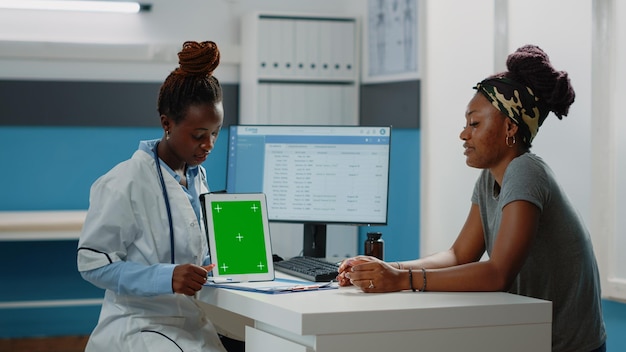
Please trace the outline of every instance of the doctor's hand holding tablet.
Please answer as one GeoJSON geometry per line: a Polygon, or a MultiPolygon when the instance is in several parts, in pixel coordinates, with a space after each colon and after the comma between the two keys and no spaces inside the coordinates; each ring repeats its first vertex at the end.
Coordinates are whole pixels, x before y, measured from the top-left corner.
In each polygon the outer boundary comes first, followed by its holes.
{"type": "Polygon", "coordinates": [[[199,266],[192,264],[181,264],[174,268],[172,279],[172,288],[174,292],[190,296],[195,295],[203,286],[207,281],[208,275],[215,266],[215,264],[211,264],[204,266],[199,266]]]}

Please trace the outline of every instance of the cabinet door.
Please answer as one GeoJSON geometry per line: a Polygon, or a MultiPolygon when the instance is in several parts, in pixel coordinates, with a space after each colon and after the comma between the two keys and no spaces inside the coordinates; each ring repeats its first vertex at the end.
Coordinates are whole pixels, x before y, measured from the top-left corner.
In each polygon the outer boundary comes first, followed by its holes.
{"type": "Polygon", "coordinates": [[[269,351],[276,352],[307,352],[306,346],[299,344],[254,328],[246,325],[246,339],[245,337],[246,345],[246,352],[265,352],[269,351]]]}

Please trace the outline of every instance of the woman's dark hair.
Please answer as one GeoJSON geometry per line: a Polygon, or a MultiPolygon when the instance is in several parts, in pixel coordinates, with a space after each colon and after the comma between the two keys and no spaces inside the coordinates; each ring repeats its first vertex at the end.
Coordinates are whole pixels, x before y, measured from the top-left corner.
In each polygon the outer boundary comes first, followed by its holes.
{"type": "MultiPolygon", "coordinates": [[[[569,108],[575,99],[575,93],[568,76],[568,73],[564,71],[557,71],[552,65],[547,54],[542,49],[535,45],[524,45],[508,56],[506,63],[507,67],[507,71],[494,75],[497,77],[505,77],[524,85],[532,89],[536,97],[551,111],[560,119],[568,114],[569,108]]],[[[529,135],[528,128],[522,124],[522,129],[521,133],[529,135]]],[[[530,148],[530,143],[529,141],[527,147],[530,148]]]]}
{"type": "Polygon", "coordinates": [[[214,104],[222,101],[222,91],[219,81],[213,74],[220,62],[220,53],[216,44],[211,41],[198,42],[188,41],[183,44],[182,51],[178,52],[179,62],[179,67],[172,71],[161,86],[157,104],[159,115],[165,115],[178,122],[184,118],[187,108],[192,105],[201,104],[214,104]]]}
{"type": "Polygon", "coordinates": [[[555,70],[551,63],[547,54],[537,46],[533,45],[524,45],[508,56],[506,64],[508,72],[504,74],[509,78],[525,85],[531,88],[537,97],[560,119],[568,114],[569,108],[575,99],[575,93],[571,85],[567,72],[555,70]]]}

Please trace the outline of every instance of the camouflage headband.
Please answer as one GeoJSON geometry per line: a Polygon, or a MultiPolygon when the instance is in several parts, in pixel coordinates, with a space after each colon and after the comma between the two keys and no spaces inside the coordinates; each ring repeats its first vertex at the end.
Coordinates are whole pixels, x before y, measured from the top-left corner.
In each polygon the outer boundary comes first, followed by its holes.
{"type": "Polygon", "coordinates": [[[527,128],[528,134],[523,128],[523,134],[524,142],[529,143],[533,140],[537,133],[539,128],[547,116],[549,111],[545,106],[534,94],[532,89],[507,78],[501,77],[489,78],[478,83],[474,88],[485,95],[492,105],[507,116],[518,125],[527,128]]]}

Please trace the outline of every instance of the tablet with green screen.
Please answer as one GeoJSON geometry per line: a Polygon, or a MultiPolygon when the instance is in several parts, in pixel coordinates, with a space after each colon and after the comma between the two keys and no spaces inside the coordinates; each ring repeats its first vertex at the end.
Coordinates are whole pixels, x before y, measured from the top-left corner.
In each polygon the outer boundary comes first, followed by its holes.
{"type": "Polygon", "coordinates": [[[212,272],[213,280],[223,282],[274,281],[274,270],[265,195],[261,193],[207,193],[201,195],[212,263],[217,264],[212,272]]]}

